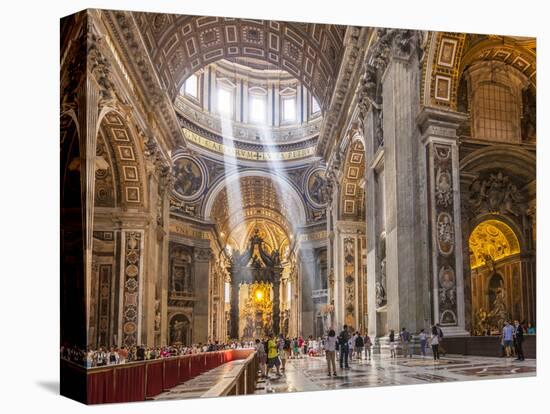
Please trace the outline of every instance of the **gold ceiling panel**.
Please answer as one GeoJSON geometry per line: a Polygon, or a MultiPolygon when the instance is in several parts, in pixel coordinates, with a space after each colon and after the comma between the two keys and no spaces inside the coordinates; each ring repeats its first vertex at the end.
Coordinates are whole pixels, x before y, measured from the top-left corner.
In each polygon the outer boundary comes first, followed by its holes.
{"type": "Polygon", "coordinates": [[[520,249],[518,240],[514,232],[508,225],[501,221],[497,220],[486,220],[478,225],[472,232],[469,241],[471,264],[472,269],[485,265],[486,261],[489,259],[495,262],[519,253],[520,249]]]}

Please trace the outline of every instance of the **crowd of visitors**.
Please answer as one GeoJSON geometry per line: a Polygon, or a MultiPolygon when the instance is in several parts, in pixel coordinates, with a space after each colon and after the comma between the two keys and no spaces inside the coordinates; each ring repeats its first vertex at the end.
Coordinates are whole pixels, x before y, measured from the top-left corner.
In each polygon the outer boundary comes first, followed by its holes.
{"type": "Polygon", "coordinates": [[[61,346],[60,353],[61,358],[71,361],[89,368],[137,361],[152,360],[162,358],[179,356],[230,349],[236,349],[251,348],[255,345],[252,341],[248,341],[221,343],[214,341],[204,344],[200,343],[189,346],[178,345],[157,347],[147,347],[143,346],[127,347],[123,346],[101,347],[98,349],[82,349],[65,345],[61,346]]]}
{"type": "MultiPolygon", "coordinates": [[[[330,329],[324,337],[315,338],[311,336],[305,339],[301,337],[288,338],[283,335],[271,336],[253,341],[235,341],[224,343],[214,341],[204,344],[152,347],[139,346],[135,347],[101,347],[96,350],[86,350],[65,345],[61,347],[61,358],[75,362],[88,368],[139,361],[232,349],[254,348],[258,353],[261,375],[266,378],[274,368],[277,376],[283,375],[288,360],[310,357],[326,357],[329,376],[336,376],[336,363],[338,359],[340,369],[347,369],[353,360],[371,360],[373,343],[368,334],[363,335],[344,324],[342,331],[337,335],[334,329],[330,329]]],[[[416,334],[410,333],[404,326],[397,336],[394,330],[390,330],[388,337],[388,345],[391,358],[397,358],[398,347],[403,358],[413,358],[416,346],[418,346],[420,358],[426,358],[429,347],[435,362],[447,353],[443,346],[444,333],[439,324],[435,324],[427,333],[423,328],[416,334]]],[[[516,321],[512,324],[506,321],[503,327],[501,337],[502,356],[511,357],[515,355],[517,360],[524,360],[522,343],[526,334],[534,334],[534,327],[516,321]]]]}

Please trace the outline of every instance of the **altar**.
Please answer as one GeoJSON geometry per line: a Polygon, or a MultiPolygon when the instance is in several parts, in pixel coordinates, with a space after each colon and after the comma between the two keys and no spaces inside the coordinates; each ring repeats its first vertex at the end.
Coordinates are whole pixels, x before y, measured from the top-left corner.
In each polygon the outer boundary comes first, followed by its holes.
{"type": "Polygon", "coordinates": [[[231,339],[249,340],[264,337],[271,334],[279,335],[281,329],[280,290],[281,276],[283,269],[281,263],[280,252],[276,249],[268,252],[263,240],[256,231],[249,241],[247,248],[242,252],[235,250],[231,256],[230,265],[228,269],[231,276],[231,288],[230,335],[231,339]]]}

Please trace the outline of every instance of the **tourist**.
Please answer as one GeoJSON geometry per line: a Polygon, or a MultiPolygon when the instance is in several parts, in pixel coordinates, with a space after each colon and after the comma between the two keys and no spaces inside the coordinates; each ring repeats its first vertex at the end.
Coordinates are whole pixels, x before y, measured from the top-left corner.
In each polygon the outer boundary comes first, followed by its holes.
{"type": "Polygon", "coordinates": [[[341,369],[345,368],[349,368],[348,356],[349,352],[349,341],[350,337],[347,325],[344,325],[342,330],[338,338],[339,350],[340,357],[339,360],[340,367],[341,369]]]}
{"type": "Polygon", "coordinates": [[[356,332],[355,342],[354,347],[356,353],[357,359],[362,360],[363,358],[362,354],[363,352],[364,344],[364,340],[362,336],[361,336],[359,332],[356,332]]]}
{"type": "Polygon", "coordinates": [[[119,362],[119,355],[115,348],[113,347],[111,347],[108,356],[108,364],[111,365],[118,364],[119,362]]]}
{"type": "Polygon", "coordinates": [[[285,356],[286,359],[290,359],[292,354],[291,347],[291,342],[290,338],[284,338],[284,340],[283,349],[286,355],[285,356]]]}
{"type": "Polygon", "coordinates": [[[396,352],[395,335],[394,330],[390,330],[389,339],[390,357],[392,358],[396,358],[396,352]]]}
{"type": "Polygon", "coordinates": [[[293,351],[294,358],[298,358],[299,356],[299,350],[298,339],[296,338],[294,338],[292,343],[293,351]]]}
{"type": "Polygon", "coordinates": [[[372,359],[371,358],[371,354],[372,342],[369,335],[367,333],[364,338],[365,355],[366,359],[368,355],[368,360],[372,359]]]}
{"type": "Polygon", "coordinates": [[[353,359],[354,354],[355,350],[355,342],[357,335],[354,331],[348,342],[349,353],[348,356],[350,363],[353,359]]]}
{"type": "Polygon", "coordinates": [[[303,348],[304,342],[303,338],[300,336],[299,335],[298,342],[298,350],[297,355],[298,353],[298,358],[301,358],[301,353],[303,348]]]}
{"type": "Polygon", "coordinates": [[[504,349],[504,350],[506,357],[510,357],[513,351],[512,352],[512,347],[514,336],[514,327],[507,321],[506,320],[502,331],[502,342],[504,349]]]}
{"type": "Polygon", "coordinates": [[[430,340],[434,361],[436,361],[440,359],[440,355],[439,350],[440,341],[439,330],[437,326],[433,326],[432,328],[432,332],[430,340]]]}
{"type": "Polygon", "coordinates": [[[426,334],[424,329],[422,328],[420,331],[419,335],[420,347],[420,351],[422,358],[425,358],[426,356],[426,352],[427,338],[428,340],[427,334],[426,334]]]}
{"type": "Polygon", "coordinates": [[[280,368],[281,362],[279,358],[277,343],[274,335],[271,335],[267,343],[268,352],[267,353],[267,378],[270,370],[275,366],[276,368],[276,375],[281,377],[280,368]]]}
{"type": "Polygon", "coordinates": [[[284,334],[280,334],[278,344],[278,354],[281,361],[281,369],[284,373],[287,359],[287,354],[285,350],[285,341],[286,341],[283,335],[284,334]]]}
{"type": "Polygon", "coordinates": [[[264,343],[261,342],[260,339],[256,339],[255,342],[255,349],[257,353],[259,366],[260,370],[260,376],[263,378],[267,377],[266,376],[266,371],[267,355],[265,351],[265,348],[264,343]]]}
{"type": "Polygon", "coordinates": [[[331,328],[325,341],[325,353],[327,362],[328,372],[328,376],[336,376],[336,364],[335,360],[336,354],[336,346],[337,340],[335,331],[331,328]]]}
{"type": "MultiPolygon", "coordinates": [[[[86,368],[90,368],[94,366],[94,352],[90,349],[89,349],[86,355],[86,368]]],[[[68,353],[65,355],[61,354],[64,359],[69,359],[68,357],[68,353]]]]}
{"type": "Polygon", "coordinates": [[[442,340],[444,336],[443,330],[442,329],[439,323],[437,323],[436,326],[438,333],[439,344],[438,349],[440,355],[445,356],[446,354],[446,352],[442,344],[442,340]]]}
{"type": "Polygon", "coordinates": [[[400,338],[402,345],[402,355],[405,359],[408,355],[411,359],[412,357],[412,347],[410,346],[411,334],[407,331],[405,327],[403,327],[400,334],[400,338]]]}
{"type": "Polygon", "coordinates": [[[535,335],[536,331],[535,332],[535,327],[530,323],[529,322],[527,329],[527,334],[530,335],[535,335]]]}
{"type": "Polygon", "coordinates": [[[516,320],[514,322],[515,326],[515,330],[514,339],[516,353],[517,357],[516,360],[522,361],[525,359],[524,357],[522,345],[523,343],[524,330],[522,324],[518,323],[520,322],[516,320]]]}

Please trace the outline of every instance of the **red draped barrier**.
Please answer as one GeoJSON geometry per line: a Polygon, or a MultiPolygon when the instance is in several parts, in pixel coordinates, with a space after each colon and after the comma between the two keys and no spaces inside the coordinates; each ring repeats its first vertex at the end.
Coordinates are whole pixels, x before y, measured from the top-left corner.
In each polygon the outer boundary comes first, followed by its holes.
{"type": "Polygon", "coordinates": [[[190,363],[191,358],[182,358],[181,360],[180,358],[179,375],[179,383],[183,383],[191,378],[190,363]]]}
{"type": "Polygon", "coordinates": [[[115,400],[114,402],[124,402],[141,401],[145,400],[145,364],[141,364],[134,366],[131,364],[126,364],[117,367],[114,374],[115,382],[115,387],[116,387],[114,396],[115,400]]]}
{"type": "Polygon", "coordinates": [[[164,379],[164,390],[169,389],[174,387],[179,384],[179,367],[180,359],[177,358],[171,359],[164,361],[165,372],[164,379]]]}
{"type": "Polygon", "coordinates": [[[87,375],[87,400],[88,404],[108,403],[114,401],[114,383],[113,378],[114,370],[110,369],[99,369],[92,375],[87,375]]]}
{"type": "Polygon", "coordinates": [[[147,373],[147,386],[146,397],[152,397],[161,393],[165,389],[164,372],[164,364],[162,360],[148,364],[146,365],[147,373]]]}
{"type": "Polygon", "coordinates": [[[195,377],[206,371],[213,369],[227,362],[239,359],[245,359],[254,351],[250,349],[228,350],[169,358],[93,368],[87,370],[87,404],[96,404],[122,402],[141,401],[159,394],[164,391],[195,377]]]}

